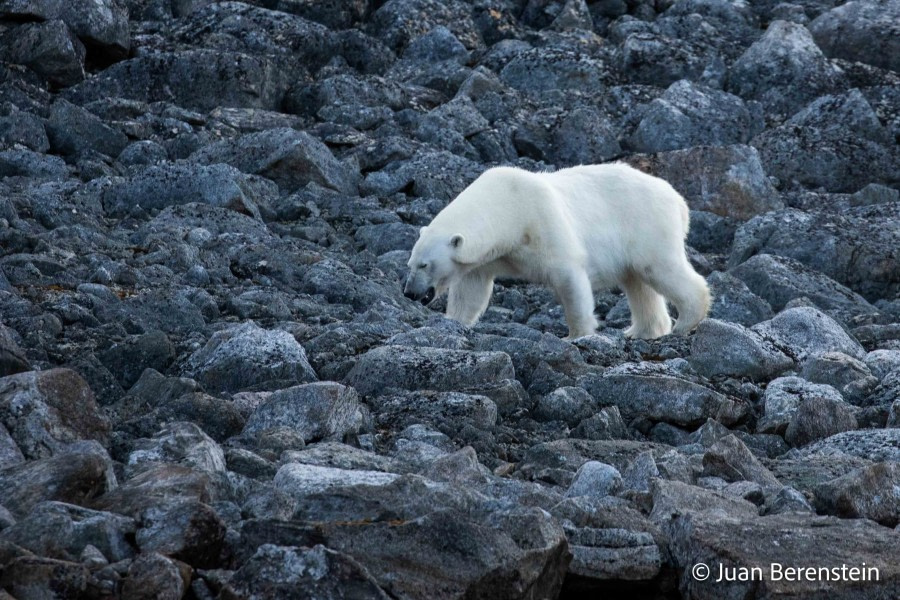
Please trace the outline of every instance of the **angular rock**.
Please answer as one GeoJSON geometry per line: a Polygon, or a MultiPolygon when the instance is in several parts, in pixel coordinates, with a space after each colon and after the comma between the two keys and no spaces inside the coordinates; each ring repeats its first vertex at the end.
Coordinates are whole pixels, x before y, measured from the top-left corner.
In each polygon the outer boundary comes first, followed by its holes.
{"type": "Polygon", "coordinates": [[[343,193],[356,195],[356,175],[346,165],[338,161],[325,144],[305,132],[290,128],[278,128],[248,134],[206,146],[192,155],[190,160],[207,165],[226,163],[248,174],[260,175],[276,182],[283,191],[292,192],[312,182],[343,193]]]}
{"type": "Polygon", "coordinates": [[[411,392],[400,394],[385,394],[371,399],[376,426],[400,430],[413,424],[427,424],[450,436],[454,436],[467,427],[489,432],[497,422],[497,408],[493,401],[483,395],[454,392],[411,392]]]}
{"type": "Polygon", "coordinates": [[[105,559],[115,562],[131,558],[136,554],[130,542],[137,528],[134,520],[117,514],[93,510],[70,504],[50,501],[37,504],[30,513],[10,527],[3,530],[0,539],[14,543],[41,556],[65,560],[76,560],[89,545],[99,551],[105,559]]]}
{"type": "Polygon", "coordinates": [[[649,85],[666,86],[683,79],[700,82],[711,87],[720,87],[725,73],[725,65],[722,57],[712,48],[705,44],[671,37],[650,31],[636,31],[625,36],[619,55],[621,68],[632,83],[649,85]]]}
{"type": "Polygon", "coordinates": [[[145,510],[161,506],[172,505],[185,501],[196,501],[207,503],[218,499],[219,492],[209,475],[183,466],[164,464],[144,471],[123,483],[118,487],[94,499],[91,503],[92,508],[118,513],[138,519],[145,510]]]}
{"type": "Polygon", "coordinates": [[[108,126],[99,118],[83,108],[74,105],[60,98],[50,109],[50,114],[45,126],[51,149],[55,153],[76,156],[97,152],[112,157],[117,157],[128,143],[128,138],[124,133],[108,126]]]}
{"type": "Polygon", "coordinates": [[[785,310],[777,314],[773,319],[755,325],[752,330],[773,342],[780,348],[788,353],[802,364],[808,359],[825,352],[841,352],[855,358],[864,358],[865,352],[861,345],[841,328],[839,324],[825,314],[812,307],[799,307],[785,310]]]}
{"type": "Polygon", "coordinates": [[[806,298],[833,317],[845,322],[850,322],[855,317],[877,314],[877,309],[858,294],[820,273],[806,267],[801,263],[786,257],[767,254],[758,254],[728,271],[745,283],[750,290],[768,302],[774,311],[781,311],[789,301],[799,298],[806,298]]]}
{"type": "Polygon", "coordinates": [[[654,479],[651,484],[651,491],[653,499],[653,508],[649,518],[659,525],[664,526],[681,517],[694,514],[709,514],[720,518],[729,516],[747,519],[758,515],[757,507],[745,500],[702,488],[679,481],[671,481],[664,479],[654,479]]]}
{"type": "Polygon", "coordinates": [[[830,514],[845,518],[861,518],[870,519],[889,527],[895,527],[900,521],[900,495],[897,491],[900,486],[900,462],[885,462],[856,470],[817,486],[814,491],[814,499],[817,510],[821,513],[830,514]]]}
{"type": "Polygon", "coordinates": [[[176,352],[171,340],[163,333],[159,331],[155,331],[127,339],[120,343],[115,344],[106,350],[98,354],[98,359],[117,379],[120,385],[126,389],[132,387],[139,379],[146,369],[152,369],[156,371],[163,371],[175,360],[176,352]]]}
{"type": "Polygon", "coordinates": [[[706,278],[712,297],[709,317],[742,325],[748,327],[772,318],[774,314],[770,305],[764,300],[755,294],[740,280],[726,272],[715,271],[706,278]]]}
{"type": "Polygon", "coordinates": [[[809,25],[809,29],[817,44],[828,57],[859,61],[895,71],[900,71],[900,45],[897,24],[900,19],[900,6],[895,2],[878,3],[866,0],[844,3],[816,17],[809,25]]]}
{"type": "Polygon", "coordinates": [[[0,378],[0,421],[7,429],[26,458],[30,459],[43,458],[64,452],[67,445],[78,440],[90,439],[105,443],[109,429],[109,424],[94,400],[93,394],[85,381],[74,371],[67,369],[53,369],[46,371],[31,371],[0,378]]]}
{"type": "Polygon", "coordinates": [[[536,419],[542,421],[563,421],[571,427],[576,425],[581,421],[596,413],[599,408],[596,402],[583,388],[568,386],[564,386],[557,389],[539,399],[532,412],[536,419]]]}
{"type": "Polygon", "coordinates": [[[81,442],[70,447],[67,452],[57,454],[49,458],[39,459],[4,469],[0,473],[0,504],[9,510],[18,519],[28,514],[35,505],[48,500],[82,505],[116,485],[108,454],[95,442],[81,442]]]}
{"type": "Polygon", "coordinates": [[[259,218],[257,201],[265,198],[249,178],[236,169],[224,164],[208,166],[180,164],[150,166],[123,180],[114,180],[109,186],[104,188],[101,196],[106,212],[112,217],[121,217],[138,207],[149,210],[158,210],[191,202],[197,202],[227,209],[259,218]]]}
{"type": "Polygon", "coordinates": [[[865,363],[845,354],[834,352],[827,352],[807,360],[801,373],[802,377],[812,382],[830,385],[839,391],[846,400],[852,403],[858,403],[870,393],[878,384],[878,378],[874,377],[865,363]]]}
{"type": "Polygon", "coordinates": [[[843,454],[867,459],[875,462],[892,461],[900,461],[900,429],[876,429],[849,431],[837,434],[804,447],[801,453],[805,456],[820,454],[827,456],[839,455],[843,454]]]}
{"type": "Polygon", "coordinates": [[[188,500],[174,504],[150,507],[143,512],[140,519],[141,525],[135,536],[136,542],[142,553],[157,552],[183,561],[197,568],[211,568],[220,564],[220,555],[226,532],[225,524],[213,509],[204,503],[188,500]]]}
{"type": "Polygon", "coordinates": [[[722,438],[712,445],[703,456],[703,474],[707,476],[717,476],[729,481],[739,482],[746,481],[757,483],[766,488],[779,488],[783,486],[774,475],[766,468],[738,438],[732,434],[722,438]]]}
{"type": "Polygon", "coordinates": [[[0,575],[0,587],[14,594],[13,598],[53,598],[76,597],[87,592],[90,576],[87,567],[79,563],[34,556],[22,556],[5,565],[0,575]]]}
{"type": "Polygon", "coordinates": [[[514,378],[515,374],[510,356],[499,352],[474,352],[398,346],[382,346],[364,354],[345,378],[345,383],[354,387],[363,396],[379,395],[392,388],[396,390],[422,390],[449,391],[465,387],[472,388],[514,378]]]}
{"type": "Polygon", "coordinates": [[[703,385],[689,381],[667,367],[649,363],[626,363],[607,370],[602,376],[582,379],[581,385],[602,405],[617,405],[626,422],[638,417],[685,426],[701,424],[709,417],[727,425],[734,424],[747,414],[748,407],[739,401],[725,396],[703,385]]]}
{"type": "Polygon", "coordinates": [[[317,382],[276,391],[267,398],[253,411],[244,428],[244,434],[255,433],[281,426],[296,430],[306,443],[322,440],[342,440],[348,436],[360,433],[371,427],[371,417],[367,408],[360,403],[356,391],[351,387],[332,382],[317,382]]]}
{"type": "Polygon", "coordinates": [[[291,334],[280,330],[265,330],[251,321],[232,326],[214,334],[203,348],[194,353],[188,361],[190,373],[209,390],[222,391],[236,391],[250,389],[275,389],[315,380],[316,376],[308,362],[303,347],[299,345],[291,334]]]}
{"type": "Polygon", "coordinates": [[[566,529],[566,534],[573,557],[572,562],[569,566],[569,573],[596,580],[648,580],[654,578],[659,572],[662,561],[659,547],[650,533],[630,531],[618,528],[595,528],[585,527],[578,529],[566,529]]]}
{"type": "Polygon", "coordinates": [[[616,439],[628,439],[630,435],[617,406],[603,407],[598,413],[582,420],[570,433],[570,437],[593,440],[616,439]]]}
{"type": "Polygon", "coordinates": [[[186,573],[183,563],[168,558],[158,553],[142,553],[131,563],[122,587],[122,595],[137,600],[180,600],[189,588],[191,575],[189,568],[186,573]]]}
{"type": "Polygon", "coordinates": [[[569,50],[546,47],[529,49],[519,53],[503,67],[500,73],[501,80],[507,85],[527,95],[538,95],[554,90],[564,89],[589,95],[602,94],[610,80],[609,75],[610,67],[601,60],[569,50]]]}
{"type": "Polygon", "coordinates": [[[413,39],[432,30],[435,26],[442,25],[446,27],[469,49],[474,49],[483,43],[473,22],[469,8],[465,3],[455,0],[448,2],[438,2],[434,0],[388,0],[372,14],[370,26],[377,36],[395,51],[404,49],[413,39]]]}
{"type": "Polygon", "coordinates": [[[595,461],[588,461],[579,467],[571,484],[566,492],[567,497],[587,496],[596,499],[600,499],[617,493],[622,487],[622,476],[616,468],[607,464],[595,461]]]}
{"type": "Polygon", "coordinates": [[[774,187],[768,178],[755,148],[743,144],[719,147],[701,147],[670,151],[648,156],[639,155],[631,157],[627,160],[633,166],[667,181],[684,196],[692,210],[701,210],[744,221],[756,215],[779,209],[784,206],[774,187]]]}
{"type": "Polygon", "coordinates": [[[68,176],[69,171],[64,160],[59,157],[46,155],[22,148],[14,148],[7,150],[0,151],[0,176],[7,177],[25,177],[43,180],[62,180],[68,176]]]}
{"type": "Polygon", "coordinates": [[[165,425],[150,439],[142,439],[134,442],[132,451],[129,455],[127,464],[133,472],[146,469],[148,464],[158,463],[179,464],[211,474],[224,473],[226,467],[224,454],[220,446],[194,423],[184,422],[176,422],[165,425]]]}
{"type": "Polygon", "coordinates": [[[640,122],[628,140],[630,147],[639,152],[659,152],[706,145],[722,146],[732,144],[746,144],[762,127],[762,123],[752,115],[740,98],[724,92],[696,85],[685,79],[671,85],[660,97],[637,109],[640,115],[640,122]]]}
{"type": "Polygon", "coordinates": [[[760,335],[739,325],[713,319],[705,319],[699,326],[691,341],[691,353],[688,359],[695,371],[705,377],[724,375],[749,378],[755,381],[767,380],[794,366],[793,361],[760,335]]]}
{"type": "Polygon", "coordinates": [[[257,549],[253,556],[236,571],[221,592],[222,600],[247,600],[260,597],[276,599],[311,598],[368,598],[385,600],[389,598],[366,569],[350,556],[319,545],[308,548],[264,544],[257,549]]]}
{"type": "Polygon", "coordinates": [[[805,400],[815,399],[830,403],[842,403],[843,399],[839,392],[829,385],[815,384],[798,377],[788,376],[772,380],[767,387],[764,396],[764,412],[757,425],[757,431],[763,433],[775,433],[783,435],[790,424],[795,418],[800,405],[805,400]]]}
{"type": "Polygon", "coordinates": [[[789,116],[820,95],[837,91],[846,86],[845,74],[827,59],[804,26],[786,21],[775,21],[770,23],[763,36],[752,45],[734,63],[728,73],[727,89],[745,99],[760,101],[775,119],[789,116]]]}
{"type": "Polygon", "coordinates": [[[11,330],[0,324],[0,378],[32,370],[27,358],[22,348],[17,343],[11,330]]]}
{"type": "Polygon", "coordinates": [[[76,84],[85,78],[84,63],[86,51],[84,46],[62,20],[50,20],[45,22],[24,24],[0,37],[0,43],[7,61],[26,66],[47,79],[51,84],[64,87],[76,84]]]}
{"type": "Polygon", "coordinates": [[[155,53],[137,57],[113,65],[92,78],[66,91],[65,97],[78,105],[109,97],[116,97],[147,102],[167,101],[185,108],[205,111],[220,107],[241,107],[277,110],[290,83],[289,75],[276,59],[264,56],[253,56],[241,53],[203,49],[193,49],[180,51],[155,53]]]}

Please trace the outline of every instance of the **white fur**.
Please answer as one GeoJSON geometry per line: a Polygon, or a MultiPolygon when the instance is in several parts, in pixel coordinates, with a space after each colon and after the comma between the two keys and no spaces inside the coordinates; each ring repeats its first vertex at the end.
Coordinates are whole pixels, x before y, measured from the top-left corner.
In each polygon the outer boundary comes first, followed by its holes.
{"type": "Polygon", "coordinates": [[[565,311],[570,339],[590,334],[596,330],[593,291],[618,286],[625,291],[632,314],[632,325],[625,332],[630,337],[655,338],[673,331],[664,298],[672,302],[679,313],[674,333],[685,333],[693,329],[708,312],[710,297],[705,280],[693,270],[685,255],[684,240],[688,232],[689,214],[685,200],[666,182],[621,163],[568,168],[552,173],[532,173],[507,166],[486,171],[433,219],[423,230],[411,254],[409,288],[434,287],[438,294],[448,290],[447,316],[472,326],[488,307],[494,278],[513,277],[547,285],[555,291],[565,311]]]}

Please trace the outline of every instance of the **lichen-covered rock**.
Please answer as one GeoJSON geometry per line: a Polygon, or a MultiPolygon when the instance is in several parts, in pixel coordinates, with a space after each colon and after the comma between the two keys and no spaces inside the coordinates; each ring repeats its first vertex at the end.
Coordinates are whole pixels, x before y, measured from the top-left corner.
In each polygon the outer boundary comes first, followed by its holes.
{"type": "Polygon", "coordinates": [[[815,504],[820,513],[832,514],[846,518],[864,518],[876,521],[888,527],[895,527],[900,520],[900,495],[896,492],[900,484],[900,465],[896,462],[885,462],[862,468],[822,484],[815,488],[815,504]]]}
{"type": "Polygon", "coordinates": [[[836,322],[825,314],[812,307],[798,307],[785,310],[777,314],[773,319],[755,325],[752,330],[773,342],[801,363],[814,356],[829,351],[841,352],[855,358],[865,357],[865,351],[856,339],[851,336],[836,322]]]}
{"type": "Polygon", "coordinates": [[[809,23],[809,29],[818,46],[830,57],[865,62],[882,68],[900,71],[900,47],[897,23],[900,18],[900,6],[895,2],[878,3],[867,0],[844,3],[818,16],[809,23]]]}
{"type": "Polygon", "coordinates": [[[29,67],[55,85],[62,86],[73,85],[85,79],[84,62],[86,51],[84,46],[70,30],[63,21],[57,19],[38,23],[24,24],[0,36],[0,44],[8,61],[29,67]]]}
{"type": "Polygon", "coordinates": [[[721,375],[748,377],[754,380],[767,380],[780,373],[791,368],[794,364],[793,360],[758,334],[739,325],[712,319],[706,319],[699,325],[691,343],[691,354],[688,360],[696,371],[706,377],[721,375]]]}

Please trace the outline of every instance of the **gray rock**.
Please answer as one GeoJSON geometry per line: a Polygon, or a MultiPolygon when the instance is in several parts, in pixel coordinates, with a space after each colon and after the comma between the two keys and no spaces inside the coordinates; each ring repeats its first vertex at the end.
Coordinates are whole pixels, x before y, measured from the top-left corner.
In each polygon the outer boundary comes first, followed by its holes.
{"type": "Polygon", "coordinates": [[[0,151],[0,176],[7,177],[26,177],[41,180],[63,180],[68,176],[69,172],[64,160],[60,157],[46,155],[22,148],[14,148],[7,150],[0,151]]]}
{"type": "Polygon", "coordinates": [[[900,462],[884,462],[857,470],[817,486],[814,491],[816,508],[821,513],[830,514],[846,518],[861,518],[874,520],[888,527],[895,527],[900,521],[900,494],[896,493],[900,485],[900,462]]]}
{"type": "Polygon", "coordinates": [[[686,79],[699,82],[712,87],[720,87],[725,74],[725,65],[721,56],[712,48],[704,44],[670,37],[651,31],[640,31],[629,34],[624,40],[619,54],[621,70],[628,75],[630,81],[638,84],[667,86],[679,80],[686,79]]]}
{"type": "Polygon", "coordinates": [[[878,204],[885,204],[900,201],[900,191],[884,185],[876,183],[870,183],[850,196],[849,201],[851,206],[864,206],[878,204]]]}
{"type": "Polygon", "coordinates": [[[894,71],[900,71],[900,44],[898,40],[897,22],[900,18],[900,7],[894,2],[879,3],[864,0],[845,3],[819,15],[809,25],[813,38],[826,55],[830,57],[863,62],[894,71]]]}
{"type": "Polygon", "coordinates": [[[777,564],[784,569],[790,566],[810,566],[841,569],[842,565],[864,569],[878,568],[878,580],[874,580],[874,572],[868,571],[865,596],[891,595],[900,590],[900,572],[892,559],[896,546],[896,534],[888,529],[863,520],[848,520],[797,513],[787,513],[755,518],[694,514],[678,519],[668,527],[672,540],[671,549],[675,563],[682,571],[680,588],[692,598],[753,597],[774,597],[785,594],[799,596],[819,595],[843,599],[859,597],[860,593],[854,586],[835,586],[833,582],[822,579],[786,581],[781,571],[782,581],[773,581],[772,565],[777,564]],[[691,576],[691,569],[700,562],[712,568],[711,577],[703,580],[691,576]],[[747,577],[717,582],[719,568],[728,569],[728,573],[746,573],[747,577]],[[758,580],[749,581],[752,568],[759,568],[763,574],[758,580]],[[798,557],[803,557],[802,565],[798,564],[798,557]],[[760,544],[761,539],[771,543],[760,544]]]}
{"type": "Polygon", "coordinates": [[[234,600],[264,597],[274,599],[311,598],[370,598],[384,600],[389,598],[366,569],[350,556],[319,545],[305,548],[264,544],[231,577],[221,593],[223,599],[234,600]]]}
{"type": "Polygon", "coordinates": [[[6,146],[20,144],[36,152],[46,152],[49,148],[49,143],[44,126],[43,120],[30,112],[14,109],[0,118],[0,141],[6,146]]]}
{"type": "Polygon", "coordinates": [[[82,108],[60,99],[51,106],[49,117],[45,125],[51,149],[55,153],[66,155],[80,156],[94,151],[112,157],[117,157],[128,143],[128,138],[124,133],[108,126],[99,118],[82,108]]]}
{"type": "Polygon", "coordinates": [[[108,97],[116,97],[149,102],[167,101],[187,108],[206,111],[219,107],[245,107],[277,110],[289,84],[289,76],[275,58],[206,49],[188,50],[147,54],[115,64],[94,77],[68,89],[64,96],[77,105],[108,97]]]}
{"type": "Polygon", "coordinates": [[[137,600],[178,600],[184,596],[190,585],[190,568],[185,572],[183,563],[154,552],[141,554],[129,565],[122,589],[122,594],[137,600]]]}
{"type": "Polygon", "coordinates": [[[752,45],[734,63],[728,73],[727,89],[745,99],[760,101],[776,120],[789,116],[820,95],[837,91],[847,86],[843,72],[829,61],[818,47],[807,29],[802,25],[785,21],[775,21],[770,23],[763,36],[752,45]]]}
{"type": "Polygon", "coordinates": [[[532,412],[536,419],[542,421],[562,421],[572,427],[597,412],[599,407],[593,397],[582,388],[569,386],[557,388],[557,389],[539,399],[532,412]]]}
{"type": "Polygon", "coordinates": [[[600,377],[592,376],[579,382],[601,405],[617,405],[626,422],[638,417],[685,426],[700,424],[708,418],[713,418],[727,425],[735,423],[747,414],[748,407],[737,400],[725,396],[707,387],[684,378],[674,371],[664,366],[651,363],[626,363],[608,370],[600,377]]]}
{"type": "Polygon", "coordinates": [[[631,531],[619,528],[602,528],[585,527],[576,529],[565,529],[570,549],[573,555],[572,562],[569,566],[569,573],[594,580],[617,580],[636,581],[652,579],[660,572],[662,561],[659,547],[650,533],[631,531]]]}
{"type": "Polygon", "coordinates": [[[766,488],[781,488],[782,484],[752,453],[743,442],[733,435],[729,435],[716,441],[706,452],[703,457],[703,475],[720,477],[725,480],[737,482],[746,481],[757,483],[766,488]]]}
{"type": "Polygon", "coordinates": [[[557,127],[553,130],[550,141],[550,150],[546,157],[560,167],[604,162],[619,156],[623,152],[618,141],[619,133],[616,127],[596,109],[589,107],[579,107],[565,112],[557,127]]]}
{"type": "Polygon", "coordinates": [[[361,357],[345,379],[345,383],[354,387],[363,396],[379,395],[390,389],[448,391],[464,387],[476,387],[514,378],[515,374],[510,356],[499,352],[477,352],[396,346],[383,346],[369,351],[361,357]]]}
{"type": "Polygon", "coordinates": [[[283,191],[293,192],[311,182],[348,194],[356,194],[356,176],[347,165],[338,161],[325,144],[306,133],[292,128],[278,128],[270,130],[252,133],[206,146],[192,155],[190,160],[207,165],[226,163],[245,173],[260,175],[276,182],[283,191]]]}
{"type": "Polygon", "coordinates": [[[334,493],[340,490],[354,490],[358,491],[366,487],[375,487],[386,486],[398,480],[400,476],[396,474],[377,471],[343,469],[300,463],[288,463],[279,468],[274,480],[276,488],[295,497],[326,493],[334,493]]]}
{"type": "Polygon", "coordinates": [[[250,434],[281,426],[296,430],[306,443],[322,440],[342,440],[346,437],[364,432],[371,429],[371,417],[367,408],[360,403],[355,389],[331,382],[317,382],[279,390],[267,397],[251,414],[244,428],[244,434],[250,434]]]}
{"type": "Polygon", "coordinates": [[[0,534],[0,539],[16,544],[39,555],[64,560],[76,560],[87,547],[92,547],[106,559],[114,562],[132,558],[136,553],[130,542],[137,528],[133,519],[112,513],[93,510],[61,502],[44,502],[35,506],[30,513],[0,534]]]}
{"type": "Polygon", "coordinates": [[[132,472],[140,472],[158,463],[179,464],[210,474],[223,473],[227,470],[223,451],[215,441],[204,433],[196,424],[187,422],[176,422],[168,424],[155,434],[153,438],[136,440],[128,457],[127,465],[132,472]]]}
{"type": "Polygon", "coordinates": [[[46,78],[52,85],[63,86],[73,85],[85,79],[84,64],[86,49],[62,20],[52,20],[44,22],[24,24],[0,36],[0,45],[3,49],[7,60],[14,63],[24,65],[46,78]]]}
{"type": "Polygon", "coordinates": [[[820,97],[795,114],[783,124],[760,134],[751,142],[758,150],[767,171],[778,178],[785,187],[800,185],[835,192],[853,192],[871,182],[889,182],[897,177],[896,149],[892,144],[890,131],[883,126],[869,102],[857,88],[840,95],[826,95],[820,97]],[[867,169],[861,171],[856,167],[860,164],[867,164],[867,169]]]}
{"type": "Polygon", "coordinates": [[[695,371],[705,377],[724,375],[739,377],[747,377],[755,381],[767,380],[793,367],[793,361],[760,335],[739,325],[713,319],[707,319],[702,321],[691,341],[691,353],[688,359],[695,371]]]}
{"type": "Polygon", "coordinates": [[[69,444],[78,440],[92,439],[105,444],[110,425],[100,410],[87,383],[74,371],[67,369],[52,369],[47,371],[32,371],[0,378],[0,421],[7,429],[24,456],[29,459],[43,458],[64,452],[69,444]]]}
{"type": "Polygon", "coordinates": [[[348,29],[366,16],[372,5],[371,0],[341,0],[324,4],[310,0],[274,0],[268,3],[273,10],[294,14],[321,23],[334,30],[348,29]]]}
{"type": "Polygon", "coordinates": [[[770,515],[795,512],[810,513],[816,512],[803,494],[794,488],[789,486],[785,486],[776,494],[766,499],[766,503],[763,510],[763,515],[770,515]]]}
{"type": "Polygon", "coordinates": [[[162,464],[144,471],[104,494],[93,499],[90,504],[93,509],[109,511],[139,519],[144,511],[156,507],[175,505],[185,501],[196,501],[207,503],[218,500],[221,493],[208,474],[182,466],[162,464]]]}
{"type": "Polygon", "coordinates": [[[464,428],[469,427],[483,431],[490,431],[497,422],[497,408],[493,401],[483,395],[454,392],[410,392],[396,395],[389,394],[370,399],[376,426],[387,427],[398,430],[414,424],[427,424],[448,435],[456,435],[464,428]]]}
{"type": "Polygon", "coordinates": [[[173,344],[165,334],[159,331],[153,331],[145,334],[131,337],[106,349],[98,354],[98,359],[116,378],[121,386],[126,389],[134,385],[147,368],[157,371],[164,371],[174,361],[176,354],[173,344]]]}
{"type": "Polygon", "coordinates": [[[571,484],[566,492],[567,497],[585,496],[596,499],[600,499],[618,493],[622,487],[622,476],[616,468],[607,464],[595,461],[588,461],[579,467],[571,484]]]}
{"type": "Polygon", "coordinates": [[[227,209],[259,218],[258,201],[265,201],[264,188],[254,185],[253,181],[236,169],[227,165],[206,166],[182,164],[168,164],[157,166],[150,166],[125,179],[115,180],[103,190],[101,197],[106,211],[110,216],[121,217],[137,207],[149,210],[158,210],[191,202],[197,202],[227,209]]]}
{"type": "Polygon", "coordinates": [[[507,85],[527,95],[538,95],[555,90],[565,89],[571,92],[580,92],[587,95],[601,94],[610,82],[610,67],[600,59],[570,50],[551,47],[526,49],[519,53],[502,68],[499,78],[507,85]]]}
{"type": "Polygon", "coordinates": [[[834,318],[849,323],[855,318],[877,314],[877,309],[859,295],[823,274],[806,267],[802,263],[786,257],[767,254],[758,254],[728,271],[745,283],[750,290],[768,302],[775,311],[780,311],[792,300],[805,297],[834,318]]]}
{"type": "Polygon", "coordinates": [[[890,350],[892,349],[878,349],[868,353],[864,359],[865,364],[870,370],[874,376],[880,380],[892,372],[900,370],[900,349],[890,350]]]}
{"type": "Polygon", "coordinates": [[[0,503],[19,519],[26,516],[36,504],[49,500],[82,505],[116,485],[109,455],[95,442],[80,442],[70,447],[67,452],[6,468],[0,471],[0,503]]]}
{"type": "Polygon", "coordinates": [[[756,215],[779,209],[784,206],[768,177],[756,149],[744,144],[718,147],[701,147],[665,152],[649,156],[635,156],[628,159],[630,164],[667,181],[684,196],[692,210],[701,210],[741,220],[746,220],[756,215]]]}
{"type": "Polygon", "coordinates": [[[462,2],[456,0],[449,2],[438,2],[434,0],[389,0],[372,14],[370,26],[378,38],[382,40],[395,51],[404,49],[413,39],[432,30],[437,26],[443,26],[450,30],[454,35],[466,48],[474,49],[482,45],[481,38],[472,20],[469,7],[462,2]]]}
{"type": "Polygon", "coordinates": [[[104,60],[119,59],[126,55],[130,47],[130,38],[128,14],[124,7],[116,0],[73,0],[69,2],[60,2],[41,0],[13,0],[0,7],[0,16],[17,20],[46,21],[60,19],[83,41],[101,53],[104,60]]]}
{"type": "Polygon", "coordinates": [[[900,288],[900,264],[893,249],[900,246],[900,235],[895,225],[900,221],[900,208],[893,204],[855,208],[841,214],[825,213],[807,213],[791,209],[757,217],[743,225],[737,231],[728,264],[733,268],[756,254],[765,253],[792,258],[850,288],[870,301],[892,297],[900,288]]]}
{"type": "Polygon", "coordinates": [[[888,461],[900,461],[900,429],[891,429],[846,431],[809,445],[803,448],[802,455],[809,456],[820,454],[827,456],[840,455],[848,455],[863,458],[877,462],[888,461]]]}
{"type": "Polygon", "coordinates": [[[844,431],[856,429],[857,421],[851,408],[843,399],[839,400],[825,397],[811,397],[802,399],[793,417],[785,432],[785,439],[791,446],[804,446],[810,443],[844,431]]]}
{"type": "Polygon", "coordinates": [[[32,370],[23,350],[17,343],[11,330],[0,324],[0,378],[19,373],[32,370]]]}
{"type": "Polygon", "coordinates": [[[855,358],[862,359],[865,355],[865,351],[859,343],[841,328],[839,324],[825,314],[812,307],[800,307],[783,310],[772,319],[755,325],[752,330],[773,342],[802,364],[807,360],[825,352],[841,352],[855,358]]]}
{"type": "Polygon", "coordinates": [[[141,526],[134,537],[142,553],[158,552],[186,562],[194,567],[211,568],[220,564],[220,555],[225,536],[225,524],[213,509],[204,503],[189,500],[173,504],[150,507],[141,514],[141,526]]]}
{"type": "Polygon", "coordinates": [[[412,248],[419,236],[418,228],[404,223],[383,223],[385,224],[365,225],[356,229],[355,238],[363,248],[379,256],[387,252],[398,250],[409,252],[412,248]]]}
{"type": "Polygon", "coordinates": [[[381,170],[368,173],[360,187],[361,194],[383,196],[388,196],[405,189],[411,190],[411,195],[421,197],[431,197],[446,201],[452,200],[484,170],[480,163],[443,151],[418,152],[408,160],[390,162],[381,170]]]}
{"type": "Polygon", "coordinates": [[[866,364],[859,360],[841,353],[827,352],[807,360],[801,373],[802,377],[812,382],[830,385],[838,390],[847,401],[858,405],[878,384],[879,380],[873,376],[866,364]]]}
{"type": "Polygon", "coordinates": [[[801,402],[810,399],[820,399],[830,403],[843,402],[843,398],[839,392],[829,385],[811,383],[799,377],[789,376],[772,380],[767,387],[764,396],[764,412],[757,425],[757,431],[763,433],[777,433],[783,435],[790,423],[794,420],[801,402]]]}
{"type": "Polygon", "coordinates": [[[669,525],[680,517],[698,514],[707,514],[722,518],[727,517],[752,518],[759,514],[756,506],[745,500],[702,488],[679,481],[671,481],[664,479],[654,479],[651,484],[653,508],[649,519],[661,526],[669,525]]]}
{"type": "Polygon", "coordinates": [[[617,406],[612,406],[603,408],[596,414],[580,421],[570,434],[571,437],[592,440],[615,439],[628,439],[630,435],[617,406]]]}
{"type": "Polygon", "coordinates": [[[303,347],[299,345],[291,334],[280,330],[264,330],[251,321],[222,330],[213,335],[204,347],[193,354],[188,361],[188,369],[207,389],[235,391],[250,389],[274,389],[315,380],[316,376],[308,362],[303,347]]]}
{"type": "Polygon", "coordinates": [[[739,279],[726,272],[715,271],[706,278],[712,297],[709,317],[742,325],[748,327],[772,318],[774,314],[770,305],[764,300],[755,294],[739,279]]]}
{"type": "Polygon", "coordinates": [[[57,598],[61,596],[59,590],[64,590],[70,597],[86,593],[90,577],[87,567],[78,563],[29,555],[16,558],[5,565],[0,577],[0,585],[4,591],[9,590],[9,594],[16,594],[12,598],[22,597],[57,598]]]}
{"type": "Polygon", "coordinates": [[[164,147],[157,143],[150,140],[143,140],[141,141],[133,142],[124,148],[117,158],[118,162],[125,166],[152,165],[163,163],[168,159],[168,152],[164,147]]]}
{"type": "Polygon", "coordinates": [[[629,138],[629,146],[639,152],[657,152],[706,145],[745,144],[762,129],[762,124],[751,113],[740,98],[724,92],[696,85],[685,79],[673,84],[658,98],[635,110],[640,114],[640,122],[629,138]]]}

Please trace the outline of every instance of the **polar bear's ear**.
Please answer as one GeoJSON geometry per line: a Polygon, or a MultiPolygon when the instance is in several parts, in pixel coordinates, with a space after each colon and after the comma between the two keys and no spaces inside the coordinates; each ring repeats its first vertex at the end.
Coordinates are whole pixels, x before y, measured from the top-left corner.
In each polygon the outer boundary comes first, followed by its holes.
{"type": "Polygon", "coordinates": [[[462,234],[454,234],[449,241],[449,245],[452,249],[454,254],[453,259],[457,262],[464,264],[470,264],[476,262],[478,258],[475,253],[475,248],[471,242],[467,241],[462,234]]]}
{"type": "Polygon", "coordinates": [[[465,240],[464,236],[460,234],[454,234],[450,239],[450,246],[456,250],[460,250],[465,240]]]}

